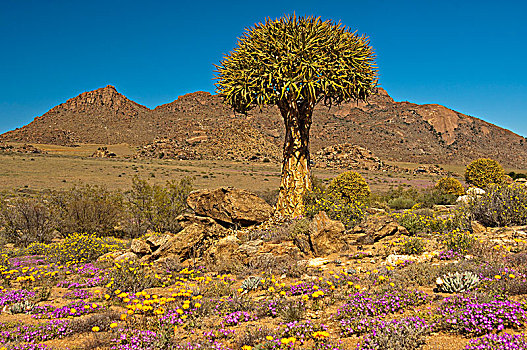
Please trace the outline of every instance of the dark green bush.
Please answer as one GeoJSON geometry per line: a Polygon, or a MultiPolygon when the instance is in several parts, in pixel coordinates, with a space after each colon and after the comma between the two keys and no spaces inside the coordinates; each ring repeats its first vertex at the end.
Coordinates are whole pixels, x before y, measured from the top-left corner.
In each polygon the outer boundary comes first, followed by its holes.
{"type": "Polygon", "coordinates": [[[444,238],[443,243],[445,244],[446,250],[451,250],[458,253],[465,254],[473,247],[477,240],[467,231],[463,231],[455,230],[446,234],[444,238]]]}
{"type": "Polygon", "coordinates": [[[409,209],[416,205],[417,204],[415,200],[411,198],[399,197],[391,199],[390,199],[387,204],[391,209],[400,210],[405,209],[409,209]]]}
{"type": "Polygon", "coordinates": [[[426,241],[423,238],[419,237],[406,237],[408,238],[404,239],[402,243],[400,252],[403,254],[411,255],[415,254],[417,255],[422,254],[425,250],[426,245],[426,241]]]}
{"type": "Polygon", "coordinates": [[[422,191],[420,195],[419,200],[423,207],[430,208],[436,205],[451,205],[455,204],[458,197],[458,195],[447,193],[443,193],[436,189],[427,189],[422,191]]]}

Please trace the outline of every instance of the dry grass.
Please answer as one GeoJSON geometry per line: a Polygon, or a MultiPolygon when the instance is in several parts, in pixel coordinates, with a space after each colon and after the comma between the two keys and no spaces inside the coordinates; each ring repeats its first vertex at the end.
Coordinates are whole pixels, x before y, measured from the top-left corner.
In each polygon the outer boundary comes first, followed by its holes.
{"type": "MultiPolygon", "coordinates": [[[[232,186],[251,190],[257,192],[278,188],[280,179],[280,163],[264,163],[225,161],[216,161],[142,160],[124,158],[132,155],[135,151],[135,147],[126,144],[108,145],[108,149],[117,154],[120,158],[112,159],[91,158],[90,156],[97,148],[106,145],[85,144],[78,147],[68,147],[53,145],[35,145],[41,149],[47,151],[46,155],[32,154],[0,153],[0,190],[23,189],[37,190],[70,188],[74,183],[103,184],[110,189],[130,189],[132,177],[136,175],[153,183],[163,184],[168,180],[179,179],[185,176],[191,176],[195,178],[194,182],[197,188],[211,188],[221,186],[232,186]]],[[[402,173],[367,171],[358,171],[366,180],[373,191],[386,191],[392,186],[403,185],[422,188],[431,186],[438,180],[439,176],[417,175],[402,173]]],[[[344,170],[324,169],[315,168],[312,172],[326,183],[344,170]]],[[[464,167],[457,166],[441,165],[447,170],[454,171],[458,176],[463,173],[464,167]]],[[[419,164],[405,163],[396,163],[399,167],[414,168],[419,164]]]]}

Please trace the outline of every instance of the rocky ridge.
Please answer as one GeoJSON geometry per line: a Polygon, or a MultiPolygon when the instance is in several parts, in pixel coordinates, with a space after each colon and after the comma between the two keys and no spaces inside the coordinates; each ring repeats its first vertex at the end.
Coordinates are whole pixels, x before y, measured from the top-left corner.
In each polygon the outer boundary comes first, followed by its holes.
{"type": "MultiPolygon", "coordinates": [[[[156,139],[171,139],[176,150],[163,154],[198,154],[204,159],[280,160],[283,141],[284,129],[282,119],[276,107],[257,109],[245,115],[236,114],[224,105],[220,97],[206,92],[197,92],[181,96],[173,102],[150,109],[135,103],[116,91],[112,85],[97,90],[83,93],[52,109],[26,126],[0,135],[0,141],[9,141],[71,145],[79,143],[113,144],[122,143],[147,147],[147,151],[140,151],[138,155],[159,157],[160,152],[150,152],[155,146],[156,139]]],[[[366,104],[351,102],[329,108],[321,104],[315,107],[310,137],[310,146],[312,154],[327,147],[339,144],[352,144],[369,149],[378,157],[387,161],[401,161],[427,164],[448,163],[464,165],[476,158],[487,157],[498,159],[506,167],[527,168],[527,141],[523,137],[474,117],[468,116],[436,104],[420,105],[408,102],[395,102],[384,89],[379,89],[378,94],[371,97],[366,104]]]]}

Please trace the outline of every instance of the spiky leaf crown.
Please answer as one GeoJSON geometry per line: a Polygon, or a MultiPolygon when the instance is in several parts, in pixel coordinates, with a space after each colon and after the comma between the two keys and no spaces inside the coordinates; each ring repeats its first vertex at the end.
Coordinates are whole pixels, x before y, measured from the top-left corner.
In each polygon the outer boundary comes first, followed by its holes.
{"type": "Polygon", "coordinates": [[[318,17],[298,17],[292,15],[256,24],[253,28],[248,28],[239,40],[235,49],[223,58],[220,64],[216,66],[217,91],[236,111],[245,112],[253,107],[295,101],[307,101],[313,106],[322,99],[328,104],[338,104],[347,100],[364,100],[373,93],[377,85],[377,73],[374,60],[375,55],[366,36],[359,36],[344,25],[327,20],[323,21],[318,17]]]}

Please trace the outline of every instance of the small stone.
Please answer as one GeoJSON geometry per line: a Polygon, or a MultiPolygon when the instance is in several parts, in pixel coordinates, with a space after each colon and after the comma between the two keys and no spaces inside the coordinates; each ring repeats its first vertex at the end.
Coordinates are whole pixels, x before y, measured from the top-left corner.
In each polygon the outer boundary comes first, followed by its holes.
{"type": "Polygon", "coordinates": [[[138,239],[133,239],[131,245],[131,252],[132,252],[139,255],[144,255],[149,254],[152,252],[150,246],[150,245],[143,241],[138,239]]]}

